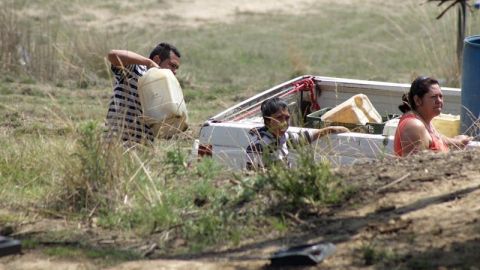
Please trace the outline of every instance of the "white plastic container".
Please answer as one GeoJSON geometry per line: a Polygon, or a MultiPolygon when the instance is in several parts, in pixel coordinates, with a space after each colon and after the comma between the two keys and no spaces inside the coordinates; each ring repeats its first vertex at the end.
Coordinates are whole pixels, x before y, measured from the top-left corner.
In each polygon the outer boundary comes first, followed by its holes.
{"type": "Polygon", "coordinates": [[[385,122],[385,125],[383,130],[382,135],[387,136],[395,136],[395,133],[400,120],[400,118],[393,118],[395,119],[391,119],[385,122]]]}
{"type": "Polygon", "coordinates": [[[436,130],[442,134],[448,137],[453,137],[460,134],[460,115],[445,114],[441,113],[440,115],[432,119],[432,123],[436,130]]]}
{"type": "Polygon", "coordinates": [[[180,132],[185,131],[188,127],[188,114],[185,103],[182,90],[178,81],[172,71],[168,69],[151,68],[139,79],[138,90],[140,101],[142,105],[143,115],[145,123],[152,127],[156,137],[168,138],[180,132]]]}
{"type": "Polygon", "coordinates": [[[376,110],[366,95],[362,94],[358,94],[353,96],[344,102],[338,105],[321,116],[321,120],[324,121],[357,124],[365,125],[367,122],[374,123],[382,123],[382,118],[376,110]]]}
{"type": "MultiPolygon", "coordinates": [[[[440,115],[432,119],[432,123],[436,130],[442,134],[448,137],[453,137],[460,134],[460,116],[458,115],[444,114],[440,114],[440,115]]],[[[399,123],[400,118],[397,118],[386,121],[383,131],[383,136],[394,136],[397,127],[399,123]]]]}

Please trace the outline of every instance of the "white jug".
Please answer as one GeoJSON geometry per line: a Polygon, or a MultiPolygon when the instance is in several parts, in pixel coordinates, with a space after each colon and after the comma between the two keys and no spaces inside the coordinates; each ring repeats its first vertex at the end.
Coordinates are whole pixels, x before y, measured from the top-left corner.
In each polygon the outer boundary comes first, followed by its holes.
{"type": "Polygon", "coordinates": [[[185,103],[182,90],[178,81],[172,71],[168,69],[151,68],[139,79],[138,88],[139,98],[142,106],[143,114],[143,121],[152,127],[156,137],[168,138],[180,132],[185,131],[188,127],[188,114],[185,103]]]}
{"type": "Polygon", "coordinates": [[[358,94],[349,98],[349,99],[333,108],[321,116],[321,120],[324,121],[344,123],[358,124],[365,125],[367,122],[372,123],[382,123],[382,119],[380,115],[376,110],[366,95],[362,94],[358,94]]]}
{"type": "Polygon", "coordinates": [[[432,123],[436,130],[442,134],[448,137],[452,138],[460,134],[460,115],[456,115],[446,114],[441,113],[441,114],[432,119],[432,123]]]}

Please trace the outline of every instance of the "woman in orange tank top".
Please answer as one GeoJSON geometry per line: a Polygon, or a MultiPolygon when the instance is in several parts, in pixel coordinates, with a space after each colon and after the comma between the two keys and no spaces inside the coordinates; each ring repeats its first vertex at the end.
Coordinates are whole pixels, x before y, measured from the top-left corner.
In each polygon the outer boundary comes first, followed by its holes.
{"type": "Polygon", "coordinates": [[[402,97],[403,104],[398,107],[404,113],[400,120],[395,134],[394,143],[394,150],[397,156],[406,156],[426,149],[438,152],[448,152],[450,148],[455,147],[462,150],[473,138],[464,135],[460,135],[453,138],[448,138],[437,132],[431,122],[432,119],[440,114],[443,107],[443,97],[441,89],[437,80],[430,77],[418,77],[413,81],[408,94],[402,97]]]}

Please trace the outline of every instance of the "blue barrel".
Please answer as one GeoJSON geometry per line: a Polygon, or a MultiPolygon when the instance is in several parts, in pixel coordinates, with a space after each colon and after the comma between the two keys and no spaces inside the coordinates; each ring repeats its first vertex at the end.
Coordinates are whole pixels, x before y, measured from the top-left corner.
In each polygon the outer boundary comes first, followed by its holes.
{"type": "Polygon", "coordinates": [[[480,35],[476,35],[465,38],[464,42],[463,57],[461,91],[461,101],[462,105],[461,112],[461,132],[471,135],[476,135],[478,128],[475,127],[474,123],[478,119],[480,112],[480,35]]]}

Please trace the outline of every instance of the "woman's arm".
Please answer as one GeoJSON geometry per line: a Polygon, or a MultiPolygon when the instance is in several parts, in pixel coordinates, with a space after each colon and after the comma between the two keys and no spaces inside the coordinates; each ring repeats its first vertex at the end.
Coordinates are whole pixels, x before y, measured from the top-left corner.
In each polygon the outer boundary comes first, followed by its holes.
{"type": "Polygon", "coordinates": [[[463,135],[458,135],[452,138],[447,137],[443,135],[441,135],[441,137],[443,141],[449,148],[450,149],[464,149],[466,146],[473,138],[469,136],[463,135]]]}
{"type": "Polygon", "coordinates": [[[403,156],[407,156],[429,148],[431,138],[424,124],[420,120],[416,119],[410,119],[405,125],[403,131],[400,135],[400,139],[402,150],[403,156]]]}

